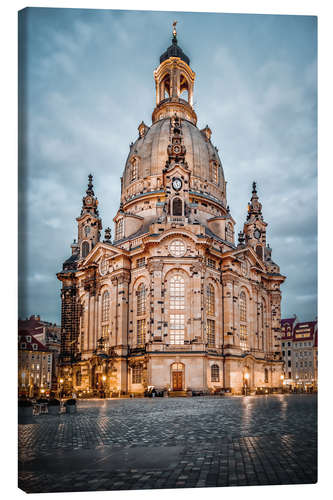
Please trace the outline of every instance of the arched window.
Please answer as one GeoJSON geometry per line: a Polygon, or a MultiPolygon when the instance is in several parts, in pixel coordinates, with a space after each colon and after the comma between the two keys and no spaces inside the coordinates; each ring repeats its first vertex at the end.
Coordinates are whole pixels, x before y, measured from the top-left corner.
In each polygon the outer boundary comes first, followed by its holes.
{"type": "Polygon", "coordinates": [[[207,315],[211,315],[214,316],[215,314],[215,292],[214,287],[212,284],[208,284],[206,294],[207,292],[207,315]]]}
{"type": "Polygon", "coordinates": [[[213,364],[211,367],[211,382],[219,382],[220,378],[219,367],[217,364],[213,364]]]}
{"type": "Polygon", "coordinates": [[[160,102],[166,98],[166,93],[168,98],[170,95],[170,76],[168,72],[163,78],[160,84],[160,102]]]}
{"type": "Polygon", "coordinates": [[[247,350],[248,348],[248,342],[247,321],[247,307],[246,296],[244,292],[242,291],[239,296],[239,307],[240,329],[240,346],[243,350],[247,350]]]}
{"type": "Polygon", "coordinates": [[[175,216],[181,216],[183,215],[183,211],[182,200],[178,197],[177,197],[173,199],[172,206],[172,214],[175,216]]]}
{"type": "Polygon", "coordinates": [[[185,309],[185,282],[180,274],[176,274],[171,278],[170,283],[170,299],[169,303],[170,313],[169,323],[170,333],[170,344],[184,344],[185,315],[178,312],[185,309]]]}
{"type": "Polygon", "coordinates": [[[263,256],[262,251],[262,247],[258,245],[256,248],[256,253],[259,258],[262,258],[263,256]]]}
{"type": "Polygon", "coordinates": [[[89,251],[89,242],[85,241],[82,244],[82,257],[84,258],[88,255],[89,251]]]}
{"type": "Polygon", "coordinates": [[[138,288],[137,291],[137,314],[138,316],[143,315],[145,314],[145,310],[146,306],[145,301],[146,298],[145,287],[143,283],[141,283],[138,288]]]}

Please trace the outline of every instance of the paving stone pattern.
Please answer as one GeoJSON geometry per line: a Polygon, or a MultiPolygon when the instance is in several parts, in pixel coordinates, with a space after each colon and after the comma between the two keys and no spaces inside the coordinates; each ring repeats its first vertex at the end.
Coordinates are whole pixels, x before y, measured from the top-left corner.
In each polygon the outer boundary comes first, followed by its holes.
{"type": "Polygon", "coordinates": [[[19,487],[29,493],[77,491],[203,487],[313,483],[317,481],[317,395],[270,395],[272,396],[172,398],[93,400],[78,401],[78,412],[72,415],[64,414],[57,416],[43,415],[29,419],[19,425],[19,487]]]}

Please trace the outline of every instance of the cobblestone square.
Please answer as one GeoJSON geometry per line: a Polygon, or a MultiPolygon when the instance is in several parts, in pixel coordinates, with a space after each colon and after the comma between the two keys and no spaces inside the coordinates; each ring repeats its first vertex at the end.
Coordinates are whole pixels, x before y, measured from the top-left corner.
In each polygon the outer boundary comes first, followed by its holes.
{"type": "Polygon", "coordinates": [[[153,398],[97,400],[79,400],[77,414],[43,415],[23,421],[19,424],[19,487],[28,493],[49,492],[175,488],[313,483],[317,481],[317,395],[301,395],[282,395],[235,397],[153,398]]]}

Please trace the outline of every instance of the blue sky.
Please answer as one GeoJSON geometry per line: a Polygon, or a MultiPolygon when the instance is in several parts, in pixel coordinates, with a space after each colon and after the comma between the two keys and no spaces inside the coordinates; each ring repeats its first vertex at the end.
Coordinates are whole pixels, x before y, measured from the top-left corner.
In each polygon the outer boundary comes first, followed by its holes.
{"type": "Polygon", "coordinates": [[[79,215],[88,174],[92,172],[104,228],[110,225],[119,205],[120,179],[131,142],[137,137],[137,126],[143,119],[149,126],[155,102],[153,71],[158,65],[160,55],[170,44],[172,20],[178,20],[178,43],[191,60],[191,67],[196,73],[194,103],[200,129],[208,124],[213,131],[212,142],[218,147],[226,178],[228,202],[239,232],[245,220],[252,181],[256,180],[265,219],[268,224],[267,239],[273,250],[272,256],[288,279],[283,286],[282,315],[287,316],[296,313],[302,320],[311,320],[317,313],[317,75],[317,22],[315,17],[301,16],[151,12],[32,8],[22,12],[20,25],[21,57],[20,80],[22,134],[20,142],[20,274],[19,315],[23,317],[39,312],[45,320],[60,322],[60,283],[55,276],[70,253],[70,244],[77,235],[75,218],[79,215]]]}

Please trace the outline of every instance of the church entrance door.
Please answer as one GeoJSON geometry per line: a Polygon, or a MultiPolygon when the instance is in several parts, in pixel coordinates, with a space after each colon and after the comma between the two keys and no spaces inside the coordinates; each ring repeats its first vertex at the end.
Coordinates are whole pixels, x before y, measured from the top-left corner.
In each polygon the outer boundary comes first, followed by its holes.
{"type": "Polygon", "coordinates": [[[182,371],[174,371],[172,372],[173,378],[173,390],[176,391],[181,391],[183,387],[182,386],[182,371]]]}

